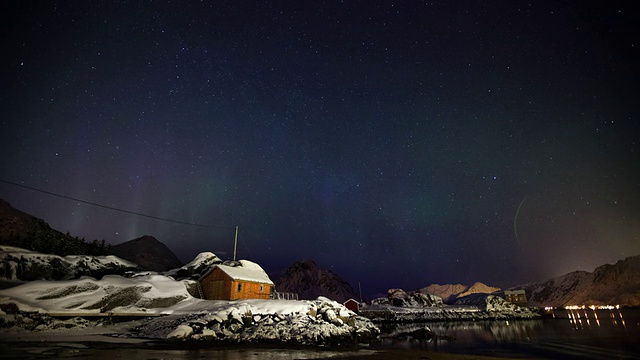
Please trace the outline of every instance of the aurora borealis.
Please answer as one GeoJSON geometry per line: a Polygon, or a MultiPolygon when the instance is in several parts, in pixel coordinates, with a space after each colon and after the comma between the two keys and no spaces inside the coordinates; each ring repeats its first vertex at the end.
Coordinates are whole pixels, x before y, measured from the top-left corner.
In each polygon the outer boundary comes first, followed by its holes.
{"type": "Polygon", "coordinates": [[[202,251],[212,251],[223,258],[231,256],[234,226],[239,225],[239,256],[261,263],[268,271],[279,270],[302,258],[312,258],[370,294],[398,286],[410,290],[434,283],[483,283],[505,287],[595,267],[640,253],[639,99],[638,11],[630,2],[439,2],[407,1],[238,2],[12,1],[2,4],[2,76],[0,134],[2,180],[127,211],[202,225],[194,226],[136,216],[0,182],[0,198],[50,223],[53,227],[87,239],[104,239],[115,244],[148,234],[165,243],[186,263],[202,251]]]}

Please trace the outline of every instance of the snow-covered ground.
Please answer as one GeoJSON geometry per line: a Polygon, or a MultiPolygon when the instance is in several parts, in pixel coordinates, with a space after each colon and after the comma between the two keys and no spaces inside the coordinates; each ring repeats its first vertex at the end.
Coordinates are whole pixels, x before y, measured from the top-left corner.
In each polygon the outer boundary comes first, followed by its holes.
{"type": "MultiPolygon", "coordinates": [[[[44,330],[53,327],[74,327],[72,323],[61,324],[41,315],[28,316],[24,313],[63,315],[96,315],[100,314],[129,315],[171,315],[151,318],[136,326],[129,335],[143,338],[177,340],[217,340],[236,342],[276,342],[302,344],[327,344],[360,341],[377,337],[379,330],[370,320],[360,317],[340,304],[325,298],[309,301],[263,300],[213,301],[194,298],[187,290],[194,282],[190,280],[177,281],[170,277],[156,274],[128,278],[115,275],[106,276],[99,280],[87,277],[75,280],[55,281],[34,281],[8,289],[0,290],[0,309],[4,326],[20,326],[34,330],[44,330]]],[[[75,320],[76,326],[82,326],[85,322],[75,320]]]]}
{"type": "Polygon", "coordinates": [[[85,276],[76,280],[53,281],[47,280],[32,281],[22,285],[0,291],[0,297],[10,298],[22,309],[25,305],[34,308],[40,308],[41,312],[70,313],[102,313],[106,312],[127,313],[143,312],[156,313],[171,312],[171,307],[185,300],[189,304],[198,303],[197,299],[193,298],[187,291],[188,281],[177,281],[169,277],[158,275],[151,275],[128,278],[116,275],[108,275],[99,280],[85,276]]]}
{"type": "MultiPolygon", "coordinates": [[[[369,341],[378,337],[380,330],[370,319],[392,322],[410,322],[435,320],[529,318],[536,316],[532,311],[506,302],[500,298],[492,295],[471,297],[469,303],[452,306],[443,305],[441,298],[431,295],[391,291],[389,299],[380,299],[372,305],[363,305],[359,316],[335,301],[322,297],[315,300],[290,301],[286,300],[260,300],[214,301],[195,298],[197,283],[191,279],[221,261],[212,253],[202,253],[191,263],[163,274],[151,272],[127,273],[127,276],[107,275],[97,278],[86,276],[61,280],[35,280],[0,291],[0,326],[4,333],[21,333],[22,338],[28,337],[25,330],[42,338],[62,331],[87,336],[96,332],[128,341],[144,339],[165,340],[209,340],[231,342],[287,343],[321,345],[369,341]],[[116,328],[110,322],[122,316],[139,319],[116,328]],[[65,315],[68,320],[58,320],[65,315]],[[94,320],[86,320],[92,315],[94,320]]],[[[115,257],[60,257],[32,252],[19,248],[1,247],[5,279],[14,279],[14,274],[26,274],[25,268],[39,271],[53,269],[71,270],[68,274],[80,274],[75,269],[121,269],[136,266],[115,257]]]]}

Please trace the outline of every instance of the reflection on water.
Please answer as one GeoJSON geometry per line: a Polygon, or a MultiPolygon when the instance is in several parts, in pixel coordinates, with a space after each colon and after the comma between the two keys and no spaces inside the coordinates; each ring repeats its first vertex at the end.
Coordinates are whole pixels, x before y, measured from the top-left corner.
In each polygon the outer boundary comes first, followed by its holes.
{"type": "Polygon", "coordinates": [[[554,317],[536,320],[442,322],[389,326],[382,328],[383,332],[390,335],[382,339],[383,345],[389,347],[411,348],[428,350],[487,354],[502,356],[529,356],[573,358],[617,358],[640,359],[640,313],[638,309],[616,309],[600,310],[599,309],[556,310],[552,313],[554,317]],[[431,329],[431,337],[416,337],[412,334],[421,334],[418,329],[431,329]]]}
{"type": "Polygon", "coordinates": [[[69,343],[44,344],[40,346],[25,344],[14,344],[0,343],[0,358],[7,359],[62,359],[66,358],[83,359],[98,359],[111,360],[120,358],[130,360],[155,359],[207,359],[230,360],[244,360],[248,359],[265,360],[325,359],[335,357],[350,357],[375,354],[373,350],[336,351],[328,349],[322,349],[306,348],[302,349],[288,348],[281,349],[273,348],[248,347],[240,345],[236,348],[216,348],[198,347],[197,343],[187,349],[160,349],[152,347],[143,348],[93,347],[69,343]]]}
{"type": "Polygon", "coordinates": [[[622,310],[618,309],[600,310],[595,310],[587,308],[586,309],[566,310],[560,310],[554,311],[554,317],[558,315],[557,313],[565,312],[570,322],[575,329],[581,329],[590,328],[592,325],[597,327],[606,326],[619,326],[626,327],[626,323],[623,314],[622,310]],[[606,320],[601,323],[600,318],[604,318],[606,320]]]}
{"type": "Polygon", "coordinates": [[[408,348],[415,348],[446,351],[458,345],[479,344],[495,344],[510,343],[524,341],[530,341],[536,338],[538,333],[544,325],[543,320],[512,320],[492,321],[484,320],[479,321],[433,322],[426,323],[391,325],[387,325],[381,330],[387,335],[383,337],[382,343],[384,346],[408,348]],[[432,334],[430,338],[418,338],[410,335],[422,329],[429,329],[432,334]]]}

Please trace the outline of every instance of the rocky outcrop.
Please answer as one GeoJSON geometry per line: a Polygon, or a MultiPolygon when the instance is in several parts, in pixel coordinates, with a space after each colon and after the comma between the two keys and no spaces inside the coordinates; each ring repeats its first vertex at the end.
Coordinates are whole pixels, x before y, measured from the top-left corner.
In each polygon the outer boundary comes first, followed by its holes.
{"type": "Polygon", "coordinates": [[[314,261],[307,259],[295,263],[288,268],[283,275],[278,278],[275,282],[275,288],[279,292],[297,293],[300,299],[315,299],[320,296],[323,296],[341,302],[343,302],[350,298],[358,298],[350,284],[329,270],[321,269],[314,261]]]}

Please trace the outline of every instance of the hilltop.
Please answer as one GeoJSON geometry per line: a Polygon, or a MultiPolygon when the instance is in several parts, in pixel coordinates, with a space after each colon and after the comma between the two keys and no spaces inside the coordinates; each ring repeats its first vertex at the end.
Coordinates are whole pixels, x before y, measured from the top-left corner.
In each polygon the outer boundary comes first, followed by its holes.
{"type": "Polygon", "coordinates": [[[152,236],[146,235],[111,247],[112,254],[121,258],[138,264],[141,269],[146,270],[161,272],[180,267],[183,265],[176,255],[164,244],[152,236]]]}
{"type": "Polygon", "coordinates": [[[638,256],[628,257],[613,264],[607,264],[597,267],[593,272],[577,271],[573,272],[542,282],[531,283],[515,287],[514,289],[525,289],[530,306],[538,306],[595,305],[609,305],[640,306],[640,255],[638,256]]]}
{"type": "Polygon", "coordinates": [[[341,302],[343,302],[350,298],[358,299],[356,293],[350,284],[339,276],[329,270],[320,268],[313,260],[307,259],[298,261],[293,264],[286,270],[282,276],[276,277],[275,285],[277,292],[284,292],[297,293],[300,299],[314,299],[319,296],[323,296],[341,302]]]}

